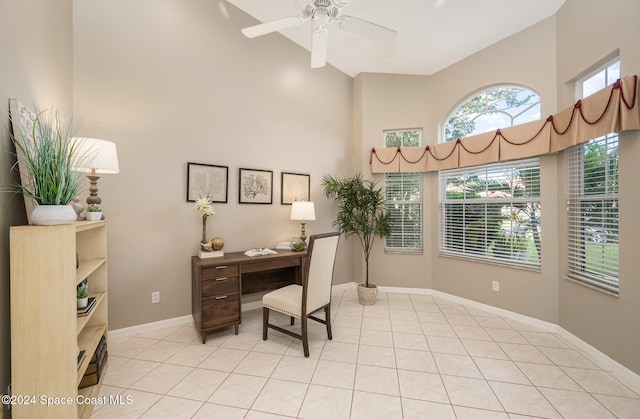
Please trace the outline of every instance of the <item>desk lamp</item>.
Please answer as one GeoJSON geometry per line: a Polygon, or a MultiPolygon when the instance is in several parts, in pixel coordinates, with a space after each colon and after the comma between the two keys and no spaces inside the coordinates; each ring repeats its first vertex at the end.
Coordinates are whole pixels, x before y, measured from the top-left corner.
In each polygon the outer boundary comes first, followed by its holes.
{"type": "Polygon", "coordinates": [[[98,191],[97,182],[100,177],[96,174],[112,174],[119,173],[119,168],[116,145],[110,141],[94,138],[79,138],[79,149],[80,147],[79,155],[87,155],[93,158],[88,159],[88,167],[74,167],[73,170],[80,172],[89,173],[88,178],[90,182],[90,194],[87,198],[87,204],[101,204],[101,199],[98,195],[98,191]]]}
{"type": "Polygon", "coordinates": [[[301,201],[294,201],[292,204],[290,219],[302,222],[301,223],[301,231],[300,240],[306,244],[307,237],[305,233],[305,227],[306,221],[310,221],[315,220],[315,210],[313,202],[301,201]]]}

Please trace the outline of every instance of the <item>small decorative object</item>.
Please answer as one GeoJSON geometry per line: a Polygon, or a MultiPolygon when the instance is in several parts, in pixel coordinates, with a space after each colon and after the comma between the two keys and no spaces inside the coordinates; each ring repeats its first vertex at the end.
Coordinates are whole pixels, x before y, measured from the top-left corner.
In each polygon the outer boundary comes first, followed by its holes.
{"type": "Polygon", "coordinates": [[[88,304],[88,284],[86,278],[84,281],[77,286],[77,309],[81,309],[85,308],[88,304]]]}
{"type": "Polygon", "coordinates": [[[306,243],[299,238],[301,237],[293,237],[290,243],[290,246],[291,250],[296,251],[301,251],[305,249],[305,245],[306,243]]]}
{"type": "Polygon", "coordinates": [[[89,221],[97,221],[101,219],[102,217],[102,211],[100,205],[101,204],[94,203],[86,206],[86,210],[85,219],[89,221]]]}
{"type": "Polygon", "coordinates": [[[221,250],[223,248],[224,244],[224,240],[220,237],[216,237],[211,241],[212,247],[212,249],[215,251],[221,250]]]}
{"type": "Polygon", "coordinates": [[[195,207],[202,219],[202,230],[201,245],[201,249],[207,251],[213,250],[209,242],[206,237],[207,236],[206,225],[207,218],[211,215],[215,214],[214,210],[209,199],[207,198],[201,198],[195,201],[195,207]]]}

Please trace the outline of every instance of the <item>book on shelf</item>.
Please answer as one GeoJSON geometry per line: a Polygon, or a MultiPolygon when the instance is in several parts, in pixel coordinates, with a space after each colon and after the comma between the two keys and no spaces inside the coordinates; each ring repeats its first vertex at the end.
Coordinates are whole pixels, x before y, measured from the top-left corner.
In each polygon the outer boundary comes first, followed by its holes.
{"type": "Polygon", "coordinates": [[[79,369],[80,366],[86,356],[86,351],[84,350],[80,350],[77,357],[77,368],[79,369]]]}
{"type": "Polygon", "coordinates": [[[263,256],[271,254],[277,254],[277,252],[273,250],[266,248],[256,248],[245,251],[244,254],[251,257],[256,256],[263,256]]]}
{"type": "Polygon", "coordinates": [[[212,251],[206,251],[200,250],[198,254],[198,256],[202,259],[218,257],[220,257],[224,256],[224,252],[222,250],[212,251]]]}
{"type": "Polygon", "coordinates": [[[83,316],[87,316],[96,304],[96,298],[94,297],[89,297],[88,303],[87,306],[81,309],[77,309],[77,316],[81,317],[83,316]]]}

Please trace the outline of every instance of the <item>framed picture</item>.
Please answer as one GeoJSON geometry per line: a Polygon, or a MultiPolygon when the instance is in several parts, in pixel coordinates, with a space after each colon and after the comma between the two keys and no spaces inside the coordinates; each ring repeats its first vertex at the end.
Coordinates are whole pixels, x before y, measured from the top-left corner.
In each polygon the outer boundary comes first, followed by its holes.
{"type": "Polygon", "coordinates": [[[262,204],[272,204],[273,188],[273,171],[241,168],[239,170],[239,203],[262,204]]]}
{"type": "Polygon", "coordinates": [[[295,201],[310,201],[310,174],[299,174],[297,173],[281,172],[281,204],[286,205],[290,205],[295,201]]]}
{"type": "Polygon", "coordinates": [[[228,167],[215,165],[188,162],[187,179],[187,202],[194,202],[199,198],[208,197],[211,202],[227,203],[228,197],[228,167]]]}

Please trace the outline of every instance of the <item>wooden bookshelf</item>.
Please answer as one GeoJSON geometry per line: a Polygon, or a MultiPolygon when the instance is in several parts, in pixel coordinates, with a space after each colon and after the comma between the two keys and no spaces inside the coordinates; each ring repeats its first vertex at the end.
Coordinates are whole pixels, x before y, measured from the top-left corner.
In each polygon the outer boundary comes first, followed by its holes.
{"type": "Polygon", "coordinates": [[[96,397],[101,383],[78,391],[78,387],[101,338],[107,334],[108,324],[107,258],[107,226],[105,221],[97,221],[58,226],[16,226],[10,228],[11,264],[11,331],[12,395],[17,396],[28,396],[34,403],[14,404],[11,408],[13,418],[87,418],[91,416],[92,405],[77,404],[78,394],[88,397],[96,397]],[[77,317],[76,298],[76,286],[85,279],[88,280],[90,295],[96,299],[96,304],[86,316],[77,317]],[[76,351],[78,346],[87,352],[79,366],[76,351]]]}

